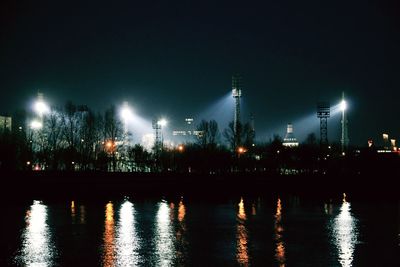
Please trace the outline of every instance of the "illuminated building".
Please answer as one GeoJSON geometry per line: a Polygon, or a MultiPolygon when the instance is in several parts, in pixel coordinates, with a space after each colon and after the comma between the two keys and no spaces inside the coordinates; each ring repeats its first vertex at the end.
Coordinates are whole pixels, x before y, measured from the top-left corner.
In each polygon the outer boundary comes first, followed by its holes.
{"type": "Polygon", "coordinates": [[[0,133],[5,131],[6,130],[11,131],[12,125],[12,118],[7,116],[0,116],[0,133]]]}
{"type": "Polygon", "coordinates": [[[383,143],[384,149],[389,149],[389,135],[385,133],[383,135],[382,133],[383,143]]]}
{"type": "Polygon", "coordinates": [[[184,119],[184,124],[179,127],[181,128],[178,128],[172,131],[172,136],[174,137],[175,141],[185,143],[183,142],[188,142],[193,141],[193,137],[200,136],[201,136],[202,132],[203,131],[199,131],[195,130],[194,121],[193,117],[188,117],[184,119]]]}
{"type": "Polygon", "coordinates": [[[288,147],[297,147],[299,144],[295,136],[294,137],[293,129],[293,125],[290,123],[288,123],[287,128],[287,132],[283,141],[282,145],[288,147]]]}
{"type": "Polygon", "coordinates": [[[391,149],[394,151],[397,150],[396,147],[397,149],[396,144],[396,139],[391,139],[390,141],[391,145],[391,149]]]}

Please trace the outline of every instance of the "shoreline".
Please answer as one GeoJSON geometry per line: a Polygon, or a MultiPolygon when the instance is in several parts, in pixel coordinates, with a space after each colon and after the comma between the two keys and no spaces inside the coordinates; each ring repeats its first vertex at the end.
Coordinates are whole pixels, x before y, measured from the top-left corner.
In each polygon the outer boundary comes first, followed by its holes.
{"type": "Polygon", "coordinates": [[[194,195],[221,196],[228,195],[245,194],[252,195],[274,193],[274,192],[323,196],[345,192],[362,197],[373,197],[377,195],[398,198],[397,176],[388,174],[354,175],[345,174],[341,175],[273,175],[265,173],[239,173],[217,174],[179,173],[168,172],[164,173],[76,172],[48,172],[13,172],[3,173],[1,178],[2,188],[1,192],[2,198],[17,198],[23,196],[56,198],[66,196],[86,197],[128,195],[132,194],[139,195],[194,195]]]}

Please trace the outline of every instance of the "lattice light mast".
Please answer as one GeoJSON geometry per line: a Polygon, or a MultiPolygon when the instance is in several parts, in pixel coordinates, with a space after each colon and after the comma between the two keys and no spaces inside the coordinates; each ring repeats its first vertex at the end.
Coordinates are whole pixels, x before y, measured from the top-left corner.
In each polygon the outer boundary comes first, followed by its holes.
{"type": "Polygon", "coordinates": [[[330,104],[326,102],[319,102],[317,106],[317,116],[320,120],[320,143],[321,147],[325,147],[328,146],[328,134],[327,121],[330,116],[330,104]]]}
{"type": "Polygon", "coordinates": [[[235,104],[234,123],[234,130],[235,148],[240,145],[240,131],[239,127],[240,123],[240,99],[242,94],[241,89],[242,91],[241,82],[241,76],[240,76],[236,74],[232,76],[232,95],[235,100],[235,104]]]}
{"type": "Polygon", "coordinates": [[[155,145],[154,145],[156,153],[158,153],[162,151],[163,145],[162,126],[166,126],[167,122],[165,119],[153,119],[152,124],[152,126],[155,131],[155,145]]]}
{"type": "Polygon", "coordinates": [[[347,149],[349,143],[348,132],[348,122],[346,114],[347,104],[347,103],[344,97],[344,92],[342,92],[342,100],[340,106],[341,112],[342,110],[341,127],[341,150],[342,154],[344,154],[346,149],[347,149]]]}

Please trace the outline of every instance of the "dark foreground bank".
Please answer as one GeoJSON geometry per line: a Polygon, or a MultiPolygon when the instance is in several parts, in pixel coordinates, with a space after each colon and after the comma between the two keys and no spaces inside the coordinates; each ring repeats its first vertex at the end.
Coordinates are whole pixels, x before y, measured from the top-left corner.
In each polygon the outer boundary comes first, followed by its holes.
{"type": "Polygon", "coordinates": [[[383,194],[397,198],[397,185],[399,178],[395,175],[385,174],[355,175],[295,175],[291,176],[273,175],[262,173],[203,174],[182,173],[115,173],[93,172],[13,172],[1,174],[1,197],[12,197],[24,195],[30,197],[54,197],[69,196],[90,197],[98,195],[109,196],[124,194],[141,194],[145,195],[160,194],[202,194],[225,195],[241,193],[252,194],[258,194],[266,192],[281,192],[312,195],[322,195],[346,192],[365,197],[383,194]]]}

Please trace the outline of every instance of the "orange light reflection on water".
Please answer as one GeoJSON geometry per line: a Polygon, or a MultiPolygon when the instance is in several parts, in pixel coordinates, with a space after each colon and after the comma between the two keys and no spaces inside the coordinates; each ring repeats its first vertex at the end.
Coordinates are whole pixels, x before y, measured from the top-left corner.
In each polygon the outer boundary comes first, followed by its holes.
{"type": "Polygon", "coordinates": [[[105,224],[103,240],[104,244],[103,245],[104,250],[103,253],[103,266],[110,267],[114,266],[115,254],[115,238],[114,217],[114,212],[113,205],[110,201],[106,206],[105,213],[105,224]]]}
{"type": "Polygon", "coordinates": [[[238,205],[237,222],[237,226],[236,237],[237,241],[236,252],[236,257],[238,264],[242,266],[246,266],[249,264],[248,243],[248,234],[247,229],[245,223],[247,219],[247,217],[245,211],[243,198],[242,197],[238,205]]]}
{"type": "Polygon", "coordinates": [[[275,219],[274,231],[276,243],[275,253],[275,257],[279,265],[279,266],[284,267],[285,265],[286,260],[285,251],[286,251],[285,246],[283,240],[283,236],[282,236],[284,229],[281,223],[282,217],[282,206],[280,198],[278,198],[277,202],[277,206],[276,210],[275,219]]]}

